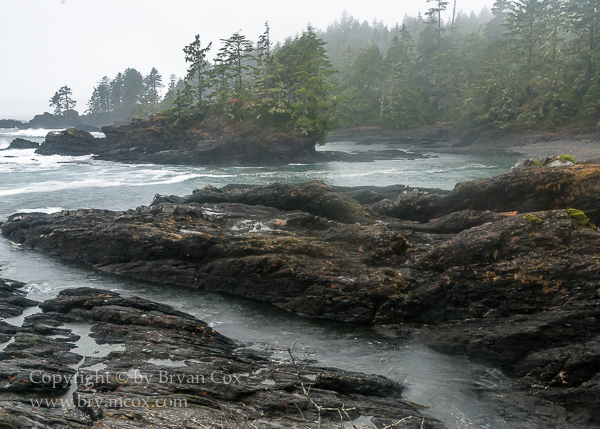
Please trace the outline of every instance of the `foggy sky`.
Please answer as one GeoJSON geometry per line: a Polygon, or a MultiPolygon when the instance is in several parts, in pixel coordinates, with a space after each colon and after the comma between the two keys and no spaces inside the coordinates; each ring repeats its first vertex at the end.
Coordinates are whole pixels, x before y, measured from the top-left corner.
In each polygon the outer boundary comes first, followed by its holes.
{"type": "MultiPolygon", "coordinates": [[[[300,32],[309,23],[315,28],[324,29],[345,11],[361,21],[383,20],[389,27],[402,22],[405,14],[416,16],[419,11],[424,13],[430,5],[424,0],[299,0],[295,1],[273,0],[232,0],[226,1],[182,0],[0,0],[0,55],[2,59],[0,70],[0,119],[30,119],[36,114],[52,111],[48,101],[61,86],[67,85],[72,88],[79,113],[84,114],[94,86],[105,75],[112,79],[118,73],[129,67],[135,68],[146,76],[154,66],[161,72],[165,86],[171,73],[183,78],[186,68],[182,48],[192,42],[195,34],[199,34],[204,45],[213,40],[213,56],[220,46],[219,39],[227,38],[237,31],[254,41],[264,32],[264,22],[269,21],[272,41],[281,41],[300,32]]],[[[484,6],[491,8],[495,0],[457,0],[457,10],[479,13],[484,6]]]]}

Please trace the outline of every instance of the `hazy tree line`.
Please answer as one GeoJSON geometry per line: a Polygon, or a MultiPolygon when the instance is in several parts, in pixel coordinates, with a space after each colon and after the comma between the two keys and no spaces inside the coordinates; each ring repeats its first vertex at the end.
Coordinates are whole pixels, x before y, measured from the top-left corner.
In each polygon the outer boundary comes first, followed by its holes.
{"type": "Polygon", "coordinates": [[[123,72],[118,73],[112,80],[105,76],[98,82],[88,103],[87,114],[122,119],[132,116],[139,117],[146,117],[151,114],[155,114],[171,106],[176,89],[183,88],[183,82],[172,75],[168,84],[166,94],[161,97],[161,90],[165,87],[162,76],[155,67],[145,76],[133,68],[128,68],[123,72]]]}
{"type": "Polygon", "coordinates": [[[361,23],[345,15],[322,34],[327,42],[331,57],[340,72],[336,76],[339,90],[336,117],[341,126],[376,125],[404,128],[444,121],[456,122],[466,126],[481,126],[503,129],[511,127],[550,127],[566,124],[596,125],[600,120],[600,75],[598,41],[600,30],[600,5],[597,0],[497,0],[491,12],[484,9],[480,15],[456,13],[453,1],[429,0],[431,7],[424,16],[405,18],[403,25],[390,29],[379,23],[361,23]],[[444,22],[442,12],[450,12],[451,18],[444,22]]]}
{"type": "MultiPolygon", "coordinates": [[[[237,120],[255,120],[264,125],[291,126],[321,139],[335,126],[376,125],[397,128],[409,128],[439,122],[453,122],[466,127],[479,126],[502,130],[514,127],[552,127],[565,124],[598,125],[600,120],[600,52],[598,48],[600,33],[600,7],[597,0],[497,0],[491,11],[484,8],[479,14],[466,14],[456,9],[456,1],[428,0],[430,8],[424,15],[405,17],[401,25],[389,28],[381,22],[361,22],[345,14],[321,33],[309,26],[303,33],[274,45],[270,39],[268,24],[256,44],[237,31],[229,39],[222,39],[216,57],[209,59],[212,43],[203,44],[199,36],[182,50],[189,70],[183,80],[172,75],[164,94],[163,78],[155,68],[146,77],[131,67],[111,80],[105,76],[98,83],[88,104],[88,113],[114,119],[144,117],[161,112],[175,126],[190,125],[210,114],[222,114],[237,120]]],[[[57,113],[73,108],[69,87],[65,86],[51,99],[57,113]]]]}

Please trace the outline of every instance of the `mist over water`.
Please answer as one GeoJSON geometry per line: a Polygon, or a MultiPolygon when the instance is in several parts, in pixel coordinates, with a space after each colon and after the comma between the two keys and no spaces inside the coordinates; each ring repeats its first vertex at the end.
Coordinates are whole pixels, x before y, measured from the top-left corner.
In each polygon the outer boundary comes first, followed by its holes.
{"type": "MultiPolygon", "coordinates": [[[[87,267],[69,263],[20,247],[0,237],[0,276],[28,283],[28,297],[41,301],[52,297],[62,289],[85,286],[108,289],[127,295],[136,295],[171,305],[204,320],[223,334],[244,342],[260,343],[285,358],[282,351],[299,340],[296,352],[316,361],[322,366],[333,366],[349,370],[380,374],[403,383],[407,388],[403,398],[425,407],[423,412],[444,421],[449,428],[541,428],[564,427],[564,414],[561,409],[541,405],[518,391],[510,380],[496,369],[469,362],[466,358],[441,354],[415,343],[382,339],[365,327],[303,319],[263,303],[236,297],[126,279],[100,273],[87,267]]],[[[183,195],[208,184],[219,187],[229,183],[260,184],[321,179],[330,184],[342,186],[406,184],[415,187],[434,187],[452,189],[456,182],[507,173],[515,158],[491,158],[440,154],[423,159],[349,163],[333,162],[314,165],[293,165],[273,167],[221,167],[208,171],[203,167],[144,165],[129,165],[93,160],[91,156],[73,157],[35,155],[33,149],[0,151],[0,221],[4,221],[11,213],[26,211],[54,212],[64,209],[99,208],[122,210],[149,204],[156,193],[183,195]]],[[[17,136],[41,143],[48,130],[0,130],[0,148],[6,147],[17,136]]],[[[350,152],[377,148],[347,143],[324,145],[320,150],[342,150],[350,152]]]]}

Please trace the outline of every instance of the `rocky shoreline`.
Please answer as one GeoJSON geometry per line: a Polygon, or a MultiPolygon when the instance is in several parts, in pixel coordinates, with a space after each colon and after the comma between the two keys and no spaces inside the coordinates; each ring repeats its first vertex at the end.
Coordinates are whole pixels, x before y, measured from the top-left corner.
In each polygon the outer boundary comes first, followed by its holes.
{"type": "Polygon", "coordinates": [[[371,150],[359,153],[349,153],[330,151],[317,151],[315,147],[317,141],[294,130],[281,130],[270,127],[265,128],[251,122],[231,123],[222,117],[213,116],[201,122],[193,129],[181,129],[169,127],[158,117],[147,120],[138,120],[126,125],[101,127],[106,138],[95,138],[87,131],[71,128],[58,133],[49,133],[36,153],[44,155],[66,155],[70,156],[93,155],[96,159],[126,163],[144,163],[190,165],[277,165],[291,163],[311,163],[335,161],[354,162],[365,162],[384,159],[413,159],[429,156],[418,150],[410,151],[392,148],[381,151],[371,150]]]}
{"type": "Polygon", "coordinates": [[[342,423],[365,422],[379,426],[443,428],[442,422],[422,415],[414,408],[400,399],[403,386],[380,376],[316,367],[295,354],[291,344],[287,353],[278,358],[223,336],[198,319],[167,306],[136,297],[122,297],[111,291],[86,288],[63,290],[57,297],[41,303],[21,301],[20,283],[0,279],[0,317],[15,315],[8,305],[16,300],[21,307],[39,306],[42,311],[25,317],[21,327],[1,322],[2,332],[12,338],[0,349],[0,427],[45,428],[118,427],[122,428],[183,427],[311,427],[337,428],[342,423]]]}
{"type": "Polygon", "coordinates": [[[463,130],[449,123],[439,123],[439,124],[406,130],[387,130],[375,127],[338,129],[328,136],[328,142],[339,142],[350,141],[365,145],[384,144],[390,149],[399,148],[407,150],[418,150],[461,155],[529,157],[538,158],[546,156],[558,156],[566,153],[575,156],[582,161],[600,158],[600,132],[571,129],[525,130],[502,133],[476,130],[463,130]]]}
{"type": "Polygon", "coordinates": [[[600,165],[594,163],[567,167],[531,166],[499,177],[458,184],[452,192],[392,187],[377,189],[334,188],[320,181],[259,186],[230,185],[222,190],[209,186],[186,196],[156,196],[152,204],[123,212],[80,210],[50,214],[14,214],[1,226],[3,235],[17,243],[109,272],[140,279],[233,294],[261,300],[306,317],[367,324],[390,338],[415,339],[445,353],[458,353],[496,365],[517,379],[526,392],[564,407],[572,423],[592,427],[599,423],[600,382],[600,230],[592,223],[599,223],[600,165]]]}
{"type": "MultiPolygon", "coordinates": [[[[370,162],[379,160],[414,159],[435,156],[440,153],[485,156],[530,156],[536,158],[543,156],[574,155],[580,160],[600,159],[600,134],[569,129],[507,133],[473,130],[465,131],[450,124],[444,123],[407,130],[392,130],[372,127],[337,129],[327,137],[327,143],[350,142],[368,146],[374,144],[386,147],[350,153],[315,149],[316,141],[292,129],[278,129],[271,127],[261,127],[251,122],[231,123],[223,117],[213,116],[188,129],[169,126],[159,115],[146,120],[135,120],[129,124],[105,126],[101,130],[107,138],[95,138],[88,132],[93,130],[82,126],[48,134],[36,153],[44,155],[65,155],[70,156],[93,155],[96,159],[126,163],[147,163],[177,165],[231,166],[242,165],[278,165],[291,163],[352,162],[370,162]]],[[[19,142],[14,142],[14,148],[30,148],[19,142]]]]}
{"type": "MultiPolygon", "coordinates": [[[[289,163],[314,163],[335,161],[350,162],[368,162],[377,160],[416,159],[429,156],[433,153],[486,156],[534,157],[555,156],[567,153],[577,157],[581,161],[600,158],[600,132],[570,128],[537,130],[514,130],[505,132],[471,129],[466,131],[450,123],[440,123],[414,129],[398,130],[369,127],[335,129],[327,138],[327,143],[352,142],[364,145],[386,145],[386,149],[351,153],[315,150],[316,141],[292,129],[265,128],[251,122],[231,123],[223,117],[213,116],[189,129],[170,127],[159,115],[146,120],[135,120],[128,124],[103,126],[102,131],[107,138],[94,138],[89,132],[101,129],[81,124],[58,133],[49,133],[37,153],[45,155],[93,155],[98,159],[118,162],[193,165],[279,165],[289,163]]],[[[27,126],[17,121],[3,121],[6,127],[22,128],[27,126]]],[[[28,148],[34,146],[21,146],[17,141],[14,148],[28,148]]]]}

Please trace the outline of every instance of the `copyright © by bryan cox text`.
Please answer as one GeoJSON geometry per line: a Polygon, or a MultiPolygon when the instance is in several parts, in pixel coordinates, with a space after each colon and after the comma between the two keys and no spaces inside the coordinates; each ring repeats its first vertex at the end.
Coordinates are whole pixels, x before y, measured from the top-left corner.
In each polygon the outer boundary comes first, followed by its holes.
{"type": "Polygon", "coordinates": [[[184,385],[205,384],[211,383],[227,385],[234,384],[238,385],[242,384],[245,374],[229,374],[219,370],[213,371],[209,374],[180,374],[162,370],[157,373],[142,372],[136,369],[132,370],[119,372],[101,371],[98,370],[91,374],[72,374],[48,373],[37,370],[31,372],[29,376],[29,382],[36,384],[41,384],[55,388],[65,388],[74,383],[87,388],[91,388],[99,384],[111,384],[115,382],[120,384],[131,383],[147,388],[153,383],[164,385],[175,385],[178,389],[184,385]]]}

